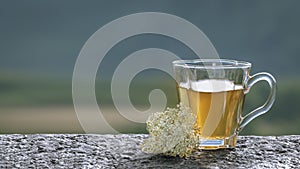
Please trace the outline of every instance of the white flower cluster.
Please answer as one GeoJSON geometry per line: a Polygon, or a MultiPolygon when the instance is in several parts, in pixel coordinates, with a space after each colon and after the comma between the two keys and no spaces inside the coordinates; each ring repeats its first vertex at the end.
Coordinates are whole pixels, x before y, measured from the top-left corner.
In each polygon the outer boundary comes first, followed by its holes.
{"type": "Polygon", "coordinates": [[[162,153],[166,155],[175,156],[186,157],[190,155],[196,147],[199,140],[194,130],[194,126],[196,119],[195,115],[191,113],[190,109],[185,107],[181,102],[176,108],[167,108],[164,112],[160,112],[154,113],[148,118],[147,123],[147,129],[150,135],[150,138],[144,141],[142,145],[142,151],[149,153],[162,153]]]}

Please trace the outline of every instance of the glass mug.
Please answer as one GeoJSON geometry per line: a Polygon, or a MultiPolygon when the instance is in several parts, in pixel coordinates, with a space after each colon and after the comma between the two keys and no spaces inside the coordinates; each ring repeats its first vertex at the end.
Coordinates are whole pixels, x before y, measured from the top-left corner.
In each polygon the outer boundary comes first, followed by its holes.
{"type": "Polygon", "coordinates": [[[238,134],[248,123],[258,116],[267,112],[271,107],[275,101],[276,87],[276,82],[273,76],[268,73],[258,73],[252,76],[249,75],[251,66],[251,63],[240,61],[220,59],[198,59],[194,60],[178,60],[173,62],[174,73],[177,84],[178,94],[179,101],[191,109],[191,110],[196,116],[195,128],[196,132],[200,138],[199,149],[207,149],[230,148],[235,147],[238,134]],[[242,117],[242,112],[245,96],[256,82],[261,81],[262,80],[267,81],[271,89],[269,96],[265,104],[246,115],[242,117]]]}

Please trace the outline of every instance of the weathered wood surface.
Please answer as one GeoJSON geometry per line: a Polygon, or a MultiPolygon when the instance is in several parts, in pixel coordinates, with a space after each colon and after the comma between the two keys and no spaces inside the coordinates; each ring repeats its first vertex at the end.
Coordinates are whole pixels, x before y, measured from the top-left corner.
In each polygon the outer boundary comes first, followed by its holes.
{"type": "Polygon", "coordinates": [[[85,135],[53,134],[49,135],[39,134],[33,135],[0,135],[0,168],[133,168],[226,168],[296,168],[300,167],[300,136],[278,136],[280,137],[270,136],[265,137],[259,136],[240,136],[237,147],[233,149],[206,151],[199,151],[194,153],[193,156],[187,159],[183,159],[176,157],[168,157],[161,155],[156,155],[143,153],[140,149],[140,145],[143,139],[147,138],[149,135],[127,135],[123,134],[117,135],[85,135]]]}

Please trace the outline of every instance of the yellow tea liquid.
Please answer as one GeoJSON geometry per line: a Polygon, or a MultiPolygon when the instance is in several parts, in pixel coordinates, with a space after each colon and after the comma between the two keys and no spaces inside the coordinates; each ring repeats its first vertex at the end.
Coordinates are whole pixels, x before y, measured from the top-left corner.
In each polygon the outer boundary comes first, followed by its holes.
{"type": "MultiPolygon", "coordinates": [[[[224,139],[234,137],[237,129],[240,122],[241,116],[244,100],[244,93],[242,85],[234,85],[232,82],[223,80],[202,80],[204,81],[191,82],[188,84],[183,83],[178,85],[179,97],[180,101],[186,106],[190,107],[192,112],[196,115],[197,119],[195,125],[196,130],[200,137],[207,140],[224,139]]],[[[235,139],[232,144],[236,145],[235,144],[235,139]]]]}

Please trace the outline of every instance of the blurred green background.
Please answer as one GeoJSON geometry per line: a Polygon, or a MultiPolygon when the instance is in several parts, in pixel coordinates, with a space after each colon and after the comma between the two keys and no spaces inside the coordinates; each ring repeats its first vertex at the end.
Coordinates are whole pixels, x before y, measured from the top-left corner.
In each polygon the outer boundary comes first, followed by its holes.
{"type": "MultiPolygon", "coordinates": [[[[253,65],[252,74],[263,71],[268,71],[276,77],[278,84],[278,92],[275,104],[270,112],[256,119],[247,126],[242,134],[269,135],[300,134],[300,79],[299,75],[300,47],[300,24],[299,20],[300,12],[300,1],[293,0],[281,1],[214,1],[157,1],[76,1],[72,0],[58,1],[46,1],[30,0],[26,1],[4,0],[0,4],[0,133],[84,133],[74,111],[72,100],[72,75],[74,66],[79,53],[86,40],[96,31],[110,21],[129,14],[140,12],[161,12],[173,14],[188,20],[200,28],[208,37],[214,45],[222,58],[250,61],[253,65]]],[[[132,122],[121,116],[116,110],[113,104],[110,93],[110,81],[115,69],[121,61],[134,51],[146,48],[160,48],[171,51],[184,59],[198,58],[189,48],[180,42],[167,37],[149,34],[136,36],[123,40],[110,50],[99,67],[96,82],[96,89],[97,101],[107,121],[117,130],[124,133],[146,133],[145,125],[132,122]]],[[[149,108],[148,95],[151,90],[158,88],[164,90],[168,98],[168,106],[173,106],[177,103],[175,83],[170,76],[157,70],[146,70],[138,74],[132,82],[130,88],[130,96],[132,102],[140,111],[149,108]]],[[[244,114],[261,105],[267,97],[269,90],[265,83],[261,82],[255,86],[247,96],[245,105],[244,114]]]]}

